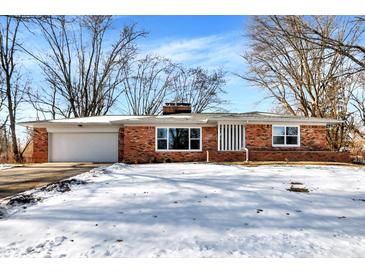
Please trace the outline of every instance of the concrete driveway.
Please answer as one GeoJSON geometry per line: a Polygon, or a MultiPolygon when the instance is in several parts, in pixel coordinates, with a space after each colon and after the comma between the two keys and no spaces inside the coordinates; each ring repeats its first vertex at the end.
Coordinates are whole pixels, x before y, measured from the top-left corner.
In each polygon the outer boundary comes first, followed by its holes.
{"type": "Polygon", "coordinates": [[[10,169],[0,170],[0,199],[37,187],[49,184],[50,183],[59,181],[88,171],[96,167],[109,165],[110,164],[78,163],[45,163],[43,164],[33,164],[16,167],[10,169]]]}

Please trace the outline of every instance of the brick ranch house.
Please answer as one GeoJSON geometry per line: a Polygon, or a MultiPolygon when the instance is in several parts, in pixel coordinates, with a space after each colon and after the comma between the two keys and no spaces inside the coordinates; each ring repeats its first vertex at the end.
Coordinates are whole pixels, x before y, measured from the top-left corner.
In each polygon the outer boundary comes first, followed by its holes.
{"type": "Polygon", "coordinates": [[[193,114],[189,104],[170,104],[164,106],[163,115],[155,116],[104,116],[28,122],[21,123],[21,125],[33,128],[33,162],[114,162],[141,163],[169,161],[173,162],[192,161],[294,161],[328,161],[349,162],[349,154],[345,152],[331,151],[328,147],[326,139],[326,127],[335,124],[341,123],[341,121],[329,119],[290,116],[259,112],[239,113],[209,113],[193,114]]]}

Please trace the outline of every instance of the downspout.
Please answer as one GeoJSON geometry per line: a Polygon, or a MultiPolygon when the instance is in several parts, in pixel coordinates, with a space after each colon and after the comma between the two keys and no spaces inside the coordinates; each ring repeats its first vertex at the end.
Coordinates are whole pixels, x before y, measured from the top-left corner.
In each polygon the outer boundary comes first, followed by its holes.
{"type": "Polygon", "coordinates": [[[249,151],[247,147],[244,147],[243,149],[246,153],[246,158],[245,162],[247,163],[249,160],[249,151]]]}
{"type": "MultiPolygon", "coordinates": [[[[249,151],[247,147],[246,146],[246,126],[244,127],[245,133],[244,131],[245,141],[245,147],[243,148],[246,153],[246,158],[245,162],[247,163],[249,160],[249,151]]],[[[247,126],[248,122],[247,120],[245,126],[246,124],[247,126]]]]}

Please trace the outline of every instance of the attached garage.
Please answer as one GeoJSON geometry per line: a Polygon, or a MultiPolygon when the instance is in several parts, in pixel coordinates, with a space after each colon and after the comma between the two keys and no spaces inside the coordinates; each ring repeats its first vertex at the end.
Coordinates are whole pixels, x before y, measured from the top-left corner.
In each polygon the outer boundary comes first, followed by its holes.
{"type": "Polygon", "coordinates": [[[49,132],[48,148],[49,158],[49,162],[118,162],[118,133],[114,132],[49,132]]]}

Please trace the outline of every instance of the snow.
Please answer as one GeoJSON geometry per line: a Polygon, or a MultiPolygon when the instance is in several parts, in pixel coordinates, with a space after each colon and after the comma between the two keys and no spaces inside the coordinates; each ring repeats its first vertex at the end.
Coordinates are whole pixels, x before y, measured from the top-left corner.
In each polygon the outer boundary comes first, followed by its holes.
{"type": "Polygon", "coordinates": [[[13,167],[15,165],[7,164],[0,164],[0,170],[8,169],[13,167]]]}
{"type": "Polygon", "coordinates": [[[75,177],[89,183],[82,185],[71,185],[71,191],[63,193],[35,190],[26,192],[42,199],[34,205],[7,207],[7,217],[0,220],[0,257],[365,257],[365,169],[339,166],[264,166],[250,167],[235,165],[197,164],[183,164],[116,165],[106,168],[99,168],[75,177]],[[302,183],[309,193],[287,191],[293,182],[302,183]]]}

